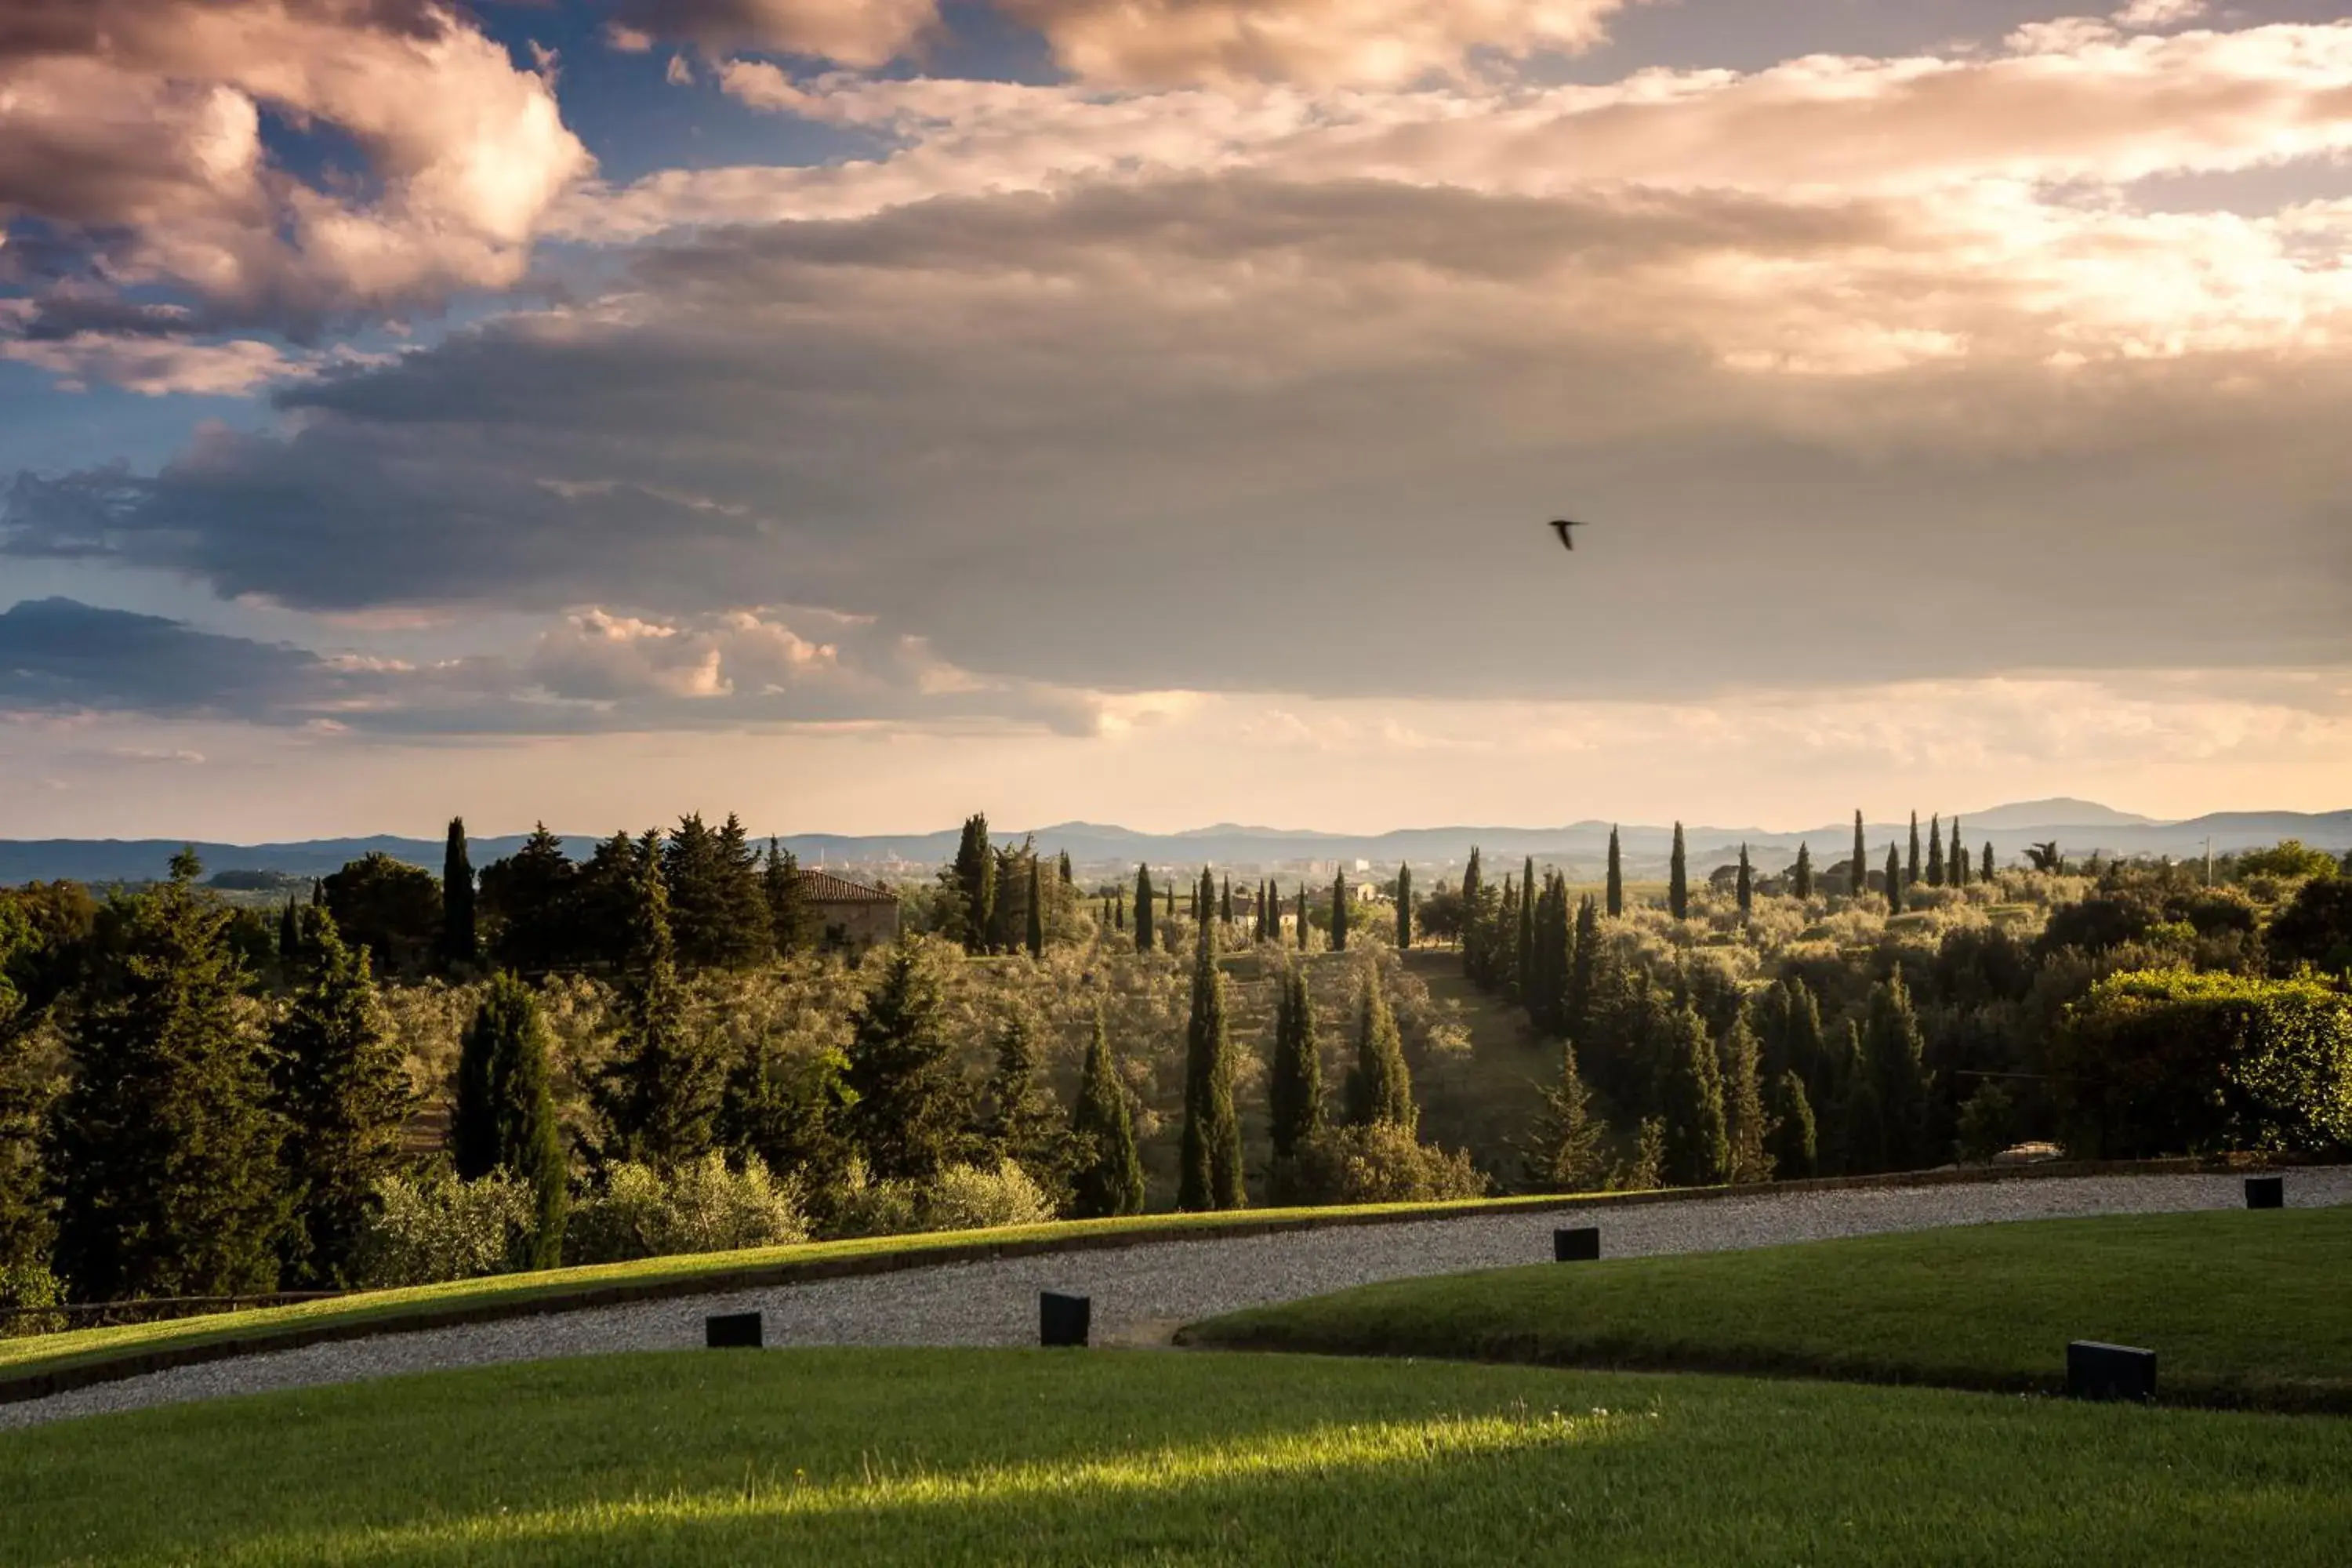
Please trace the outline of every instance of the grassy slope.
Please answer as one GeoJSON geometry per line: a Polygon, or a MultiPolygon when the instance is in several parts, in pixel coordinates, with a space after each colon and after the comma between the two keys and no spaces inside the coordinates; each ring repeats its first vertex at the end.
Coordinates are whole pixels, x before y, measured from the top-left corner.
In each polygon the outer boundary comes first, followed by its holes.
{"type": "Polygon", "coordinates": [[[1597,1366],[1781,1373],[1963,1387],[2046,1390],[2063,1385],[2065,1343],[2094,1338],[2157,1349],[2161,1396],[2187,1401],[2352,1411],[2352,1311],[2344,1296],[2352,1259],[2352,1207],[2031,1222],[1830,1241],[1762,1250],[1538,1267],[1370,1286],[1316,1300],[1235,1313],[1185,1331],[1189,1343],[1365,1354],[1426,1355],[1597,1366]]]}
{"type": "Polygon", "coordinates": [[[0,1561],[281,1564],[1135,1562],[1985,1563],[2339,1563],[2352,1557],[2352,1422],[2035,1403],[1937,1392],[1564,1373],[1539,1369],[1130,1352],[802,1352],[645,1354],[486,1369],[100,1417],[0,1437],[0,1561]]]}

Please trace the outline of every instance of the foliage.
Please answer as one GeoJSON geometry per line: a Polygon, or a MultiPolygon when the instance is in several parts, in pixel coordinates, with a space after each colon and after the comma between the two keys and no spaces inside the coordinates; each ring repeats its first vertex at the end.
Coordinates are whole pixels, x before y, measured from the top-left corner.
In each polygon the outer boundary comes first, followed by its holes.
{"type": "Polygon", "coordinates": [[[567,1200],[568,1165],[551,1086],[548,1036],[536,995],[518,977],[502,973],[490,983],[465,1037],[459,1061],[449,1146],[458,1178],[472,1182],[499,1172],[527,1183],[533,1192],[535,1215],[530,1261],[534,1267],[552,1267],[561,1256],[567,1200]]]}
{"type": "Polygon", "coordinates": [[[478,956],[479,948],[477,918],[477,888],[469,857],[467,833],[462,818],[452,818],[447,832],[441,887],[443,902],[438,956],[445,970],[471,965],[478,956]]]}
{"type": "Polygon", "coordinates": [[[1664,1178],[1678,1185],[1706,1185],[1722,1182],[1730,1175],[1732,1152],[1727,1131],[1722,1078],[1714,1045],[1702,1019],[1686,1005],[1670,1022],[1674,1044],[1662,1099],[1664,1127],[1664,1178]]]}
{"type": "Polygon", "coordinates": [[[699,1031],[689,1028],[676,962],[663,858],[650,832],[640,846],[624,1000],[625,1039],[599,1083],[599,1107],[608,1130],[602,1150],[606,1161],[625,1160],[668,1165],[698,1159],[716,1146],[726,1070],[699,1031]]]}
{"type": "Polygon", "coordinates": [[[1579,1073],[1573,1046],[1564,1046],[1560,1077],[1555,1086],[1543,1091],[1543,1107],[1521,1150],[1522,1178],[1536,1191],[1580,1193],[1607,1185],[1606,1126],[1593,1110],[1591,1091],[1579,1073]]]}
{"type": "Polygon", "coordinates": [[[62,1305],[65,1300],[64,1286],[44,1263],[28,1259],[10,1260],[0,1258],[0,1338],[26,1337],[60,1331],[68,1323],[65,1315],[26,1310],[62,1305]]]}
{"type": "Polygon", "coordinates": [[[737,1250],[806,1240],[811,1231],[794,1184],[776,1179],[758,1162],[731,1171],[721,1155],[715,1152],[665,1171],[627,1161],[608,1167],[600,1189],[578,1203],[564,1234],[564,1262],[574,1264],[613,1263],[640,1258],[737,1250]]]}
{"type": "Polygon", "coordinates": [[[1368,961],[1360,970],[1355,1064],[1347,1082],[1348,1121],[1358,1126],[1389,1124],[1411,1133],[1417,1128],[1418,1112],[1402,1043],[1377,963],[1368,961]]]}
{"type": "Polygon", "coordinates": [[[1183,1121],[1177,1207],[1189,1211],[1237,1208],[1245,1204],[1239,1123],[1234,1101],[1234,1072],[1226,1012],[1225,980],[1217,963],[1213,924],[1202,921],[1199,930],[1192,984],[1192,1013],[1187,1033],[1183,1121]]]}
{"type": "Polygon", "coordinates": [[[2299,878],[2334,878],[2340,868],[2336,856],[2326,851],[2304,845],[2299,839],[2288,838],[2267,849],[2243,853],[2237,857],[2236,870],[2241,877],[2272,876],[2284,879],[2299,878]]]}
{"type": "Polygon", "coordinates": [[[1321,1126],[1323,1097],[1319,1044],[1317,1035],[1314,1007],[1304,968],[1296,961],[1286,961],[1279,979],[1275,1026],[1275,1047],[1268,1089],[1271,1150],[1277,1167],[1293,1157],[1301,1144],[1321,1126]]]}
{"type": "Polygon", "coordinates": [[[1450,1152],[1418,1142],[1409,1126],[1381,1121],[1321,1129],[1298,1147],[1291,1179],[1298,1201],[1315,1204],[1357,1204],[1442,1201],[1484,1196],[1488,1185],[1465,1152],[1450,1152]]]}
{"type": "Polygon", "coordinates": [[[885,958],[880,975],[856,1008],[844,1081],[851,1098],[844,1121],[851,1141],[877,1178],[927,1179],[948,1163],[967,1118],[967,1096],[957,1076],[945,1023],[940,960],[920,939],[905,938],[885,958]]]}
{"type": "Polygon", "coordinates": [[[1101,1006],[1096,1006],[1071,1128],[1074,1166],[1071,1177],[1073,1217],[1090,1219],[1141,1213],[1146,1200],[1145,1174],[1136,1146],[1133,1121],[1127,1092],[1114,1072],[1101,1006]]]}
{"type": "Polygon", "coordinates": [[[323,879],[323,903],[346,942],[369,952],[377,975],[387,978],[412,978],[425,973],[440,942],[443,914],[441,886],[430,873],[378,851],[372,851],[323,879]]]}
{"type": "Polygon", "coordinates": [[[369,1289],[417,1285],[509,1272],[530,1266],[537,1230],[536,1198],[528,1184],[506,1174],[492,1174],[473,1182],[460,1182],[445,1170],[409,1176],[394,1174],[377,1184],[375,1205],[354,1247],[353,1276],[369,1289]]]}
{"type": "Polygon", "coordinates": [[[2281,965],[2304,963],[2335,974],[2352,974],[2352,876],[2315,877],[2303,884],[2290,903],[2273,920],[2267,935],[2273,957],[2281,965]]]}
{"type": "Polygon", "coordinates": [[[1053,1205],[1042,1188],[1015,1162],[1003,1161],[990,1167],[954,1163],[922,1179],[869,1180],[862,1163],[854,1163],[844,1180],[830,1233],[845,1237],[899,1235],[1042,1224],[1054,1218],[1053,1205]]]}

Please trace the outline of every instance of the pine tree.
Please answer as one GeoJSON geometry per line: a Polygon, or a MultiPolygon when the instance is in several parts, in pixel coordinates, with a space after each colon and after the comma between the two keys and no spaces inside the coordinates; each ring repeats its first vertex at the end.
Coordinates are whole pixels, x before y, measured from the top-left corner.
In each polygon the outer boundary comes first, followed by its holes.
{"type": "Polygon", "coordinates": [[[1890,916],[1902,912],[1902,868],[1896,846],[1889,843],[1885,870],[1886,899],[1890,916]]]}
{"type": "Polygon", "coordinates": [[[929,1179],[949,1162],[966,1120],[966,1096],[956,1071],[940,977],[917,939],[908,935],[892,948],[877,980],[855,1010],[845,1083],[853,1097],[845,1119],[846,1129],[872,1175],[879,1179],[929,1179]]]}
{"type": "Polygon", "coordinates": [[[170,880],[114,905],[114,925],[64,1037],[72,1083],[54,1107],[45,1154],[59,1203],[54,1260],[78,1300],[102,1300],[148,1296],[247,1294],[275,1289],[279,1273],[275,1246],[289,1214],[279,1155],[280,1128],[268,1108],[269,1088],[262,1040],[243,1001],[245,974],[226,937],[231,911],[194,886],[202,869],[192,851],[173,857],[170,880]]]}
{"type": "Polygon", "coordinates": [[[1365,963],[1361,972],[1358,1016],[1356,1063],[1347,1083],[1346,1097],[1349,1121],[1357,1126],[1392,1125],[1410,1134],[1416,1131],[1418,1116],[1398,1030],[1375,960],[1365,963]]]}
{"type": "Polygon", "coordinates": [[[485,868],[478,878],[478,910],[488,917],[489,953],[499,964],[532,974],[583,963],[585,940],[581,897],[581,868],[566,856],[560,840],[541,823],[517,852],[485,868]]]}
{"type": "Polygon", "coordinates": [[[1926,875],[1927,883],[1932,888],[1941,887],[1944,882],[1945,861],[1939,813],[1931,816],[1931,822],[1926,875]]]}
{"type": "Polygon", "coordinates": [[[1665,1177],[1677,1185],[1711,1185],[1727,1179],[1732,1153],[1727,1132],[1723,1085],[1715,1047],[1699,1015],[1686,1005],[1671,1021],[1671,1053],[1662,1095],[1665,1133],[1665,1177]]]}
{"type": "Polygon", "coordinates": [[[1029,858],[1025,934],[1027,949],[1032,959],[1042,958],[1045,941],[1044,907],[1038,862],[1035,856],[1029,858]]]}
{"type": "Polygon", "coordinates": [[[1139,865],[1136,883],[1135,949],[1139,952],[1150,952],[1155,949],[1153,923],[1155,910],[1153,888],[1147,865],[1139,865]]]}
{"type": "Polygon", "coordinates": [[[1808,843],[1801,843],[1791,877],[1791,893],[1800,900],[1809,900],[1814,894],[1814,874],[1808,843]]]}
{"type": "Polygon", "coordinates": [[[1034,1176],[1051,1176],[1059,1163],[1058,1110],[1037,1079],[1037,1061],[1034,1025],[1025,1011],[1016,1008],[1007,1018],[998,1036],[996,1065],[987,1085],[987,1108],[980,1133],[990,1153],[997,1159],[1013,1159],[1034,1176]]]}
{"type": "Polygon", "coordinates": [[[1412,875],[1409,865],[1401,863],[1397,884],[1397,945],[1400,952],[1409,950],[1413,942],[1413,901],[1412,875]]]}
{"type": "Polygon", "coordinates": [[[1864,1043],[1865,1055],[1885,1131],[1885,1159],[1891,1169],[1920,1169],[1933,1161],[1927,1140],[1931,1085],[1924,1063],[1924,1038],[1899,969],[1872,992],[1864,1043]]]}
{"type": "Polygon", "coordinates": [[[1982,847],[1980,879],[1987,883],[1993,882],[1997,874],[1993,844],[1989,840],[1982,847]]]}
{"type": "Polygon", "coordinates": [[[1619,833],[1619,829],[1612,825],[1608,844],[1605,889],[1606,912],[1612,918],[1621,918],[1623,912],[1623,883],[1619,833]]]}
{"type": "Polygon", "coordinates": [[[1542,1091],[1543,1105],[1521,1150],[1524,1180],[1535,1190],[1548,1192],[1579,1192],[1597,1189],[1606,1184],[1605,1125],[1591,1109],[1591,1092],[1579,1073],[1573,1045],[1563,1046],[1561,1076],[1556,1087],[1542,1091]]]}
{"type": "Polygon", "coordinates": [[[1217,963],[1213,926],[1203,921],[1199,930],[1188,1040],[1184,1120],[1180,1153],[1179,1209],[1188,1211],[1238,1208],[1244,1205],[1240,1131],[1233,1097],[1233,1073],[1223,973],[1217,963]]]}
{"type": "Polygon", "coordinates": [[[470,1182],[500,1171],[531,1184],[536,1216],[531,1261],[534,1268],[552,1268],[559,1262],[566,1214],[568,1169],[562,1135],[552,1095],[548,1034],[536,995],[529,985],[509,973],[500,973],[489,984],[462,1041],[457,1074],[457,1093],[448,1135],[457,1174],[470,1182]]]}
{"type": "Polygon", "coordinates": [[[1853,877],[1852,896],[1857,905],[1868,893],[1868,862],[1863,815],[1859,809],[1854,814],[1853,841],[1852,864],[1853,877]]]}
{"type": "Polygon", "coordinates": [[[1777,1175],[1785,1180],[1814,1176],[1817,1166],[1817,1135],[1815,1121],[1804,1084],[1792,1068],[1772,1079],[1767,1105],[1771,1125],[1769,1150],[1777,1175]]]}
{"type": "Polygon", "coordinates": [[[1286,963],[1277,996],[1274,1057],[1268,1087],[1273,1155],[1277,1163],[1290,1160],[1320,1126],[1322,1115],[1321,1064],[1311,998],[1304,969],[1295,962],[1286,963]]]}
{"type": "Polygon", "coordinates": [[[1748,846],[1743,843],[1740,848],[1735,888],[1736,904],[1739,914],[1744,921],[1752,913],[1753,893],[1753,878],[1748,846]]]}
{"type": "Polygon", "coordinates": [[[1131,1112],[1127,1093],[1116,1074],[1108,1043],[1102,1010],[1097,1004],[1071,1127],[1076,1163],[1072,1174],[1073,1213],[1076,1218],[1098,1218],[1140,1214],[1146,1205],[1145,1174],[1136,1146],[1131,1112]]]}
{"type": "Polygon", "coordinates": [[[778,839],[770,837],[762,872],[762,891],[773,953],[785,958],[806,950],[813,943],[814,920],[807,900],[806,887],[793,852],[781,848],[778,839]]]}
{"type": "Polygon", "coordinates": [[[474,964],[479,953],[476,917],[476,886],[469,858],[467,835],[462,817],[454,817],[448,826],[442,880],[443,916],[440,935],[440,956],[445,971],[474,964]]]}
{"type": "Polygon", "coordinates": [[[1735,1020],[1723,1046],[1724,1098],[1731,1157],[1728,1176],[1735,1184],[1769,1182],[1775,1173],[1770,1143],[1774,1130],[1766,1111],[1763,1082],[1759,1072],[1759,1043],[1744,1013],[1735,1020]]]}
{"type": "Polygon", "coordinates": [[[401,1131],[412,1100],[403,1056],[363,955],[344,944],[325,910],[309,913],[298,985],[271,1033],[272,1106],[284,1126],[283,1159],[293,1218],[283,1248],[284,1274],[303,1289],[341,1289],[357,1283],[350,1272],[354,1247],[374,1205],[374,1184],[398,1163],[401,1131]]]}
{"type": "Polygon", "coordinates": [[[641,842],[635,900],[622,990],[623,1039],[618,1052],[598,1083],[598,1100],[608,1131],[604,1155],[666,1167],[695,1161],[716,1147],[718,1114],[724,1087],[724,1068],[690,1029],[676,961],[661,848],[656,833],[648,832],[641,842]]]}
{"type": "Polygon", "coordinates": [[[1668,899],[1670,913],[1676,921],[1688,919],[1689,895],[1684,830],[1681,822],[1675,823],[1670,861],[1668,899]]]}
{"type": "Polygon", "coordinates": [[[773,929],[759,852],[752,845],[739,816],[730,813],[715,836],[714,868],[719,879],[717,907],[719,921],[713,935],[713,963],[737,970],[753,967],[774,956],[773,929]]]}
{"type": "Polygon", "coordinates": [[[1343,953],[1347,947],[1349,909],[1348,904],[1348,891],[1344,870],[1336,873],[1332,894],[1331,921],[1331,951],[1343,953]]]}
{"type": "Polygon", "coordinates": [[[995,919],[996,862],[990,842],[985,813],[973,815],[965,821],[951,871],[951,879],[961,897],[963,925],[961,938],[968,952],[983,951],[995,919]]]}
{"type": "Polygon", "coordinates": [[[1922,869],[1920,837],[1917,829],[1916,811],[1911,814],[1908,844],[1908,856],[1904,867],[1903,883],[1906,887],[1918,883],[1922,869]]]}

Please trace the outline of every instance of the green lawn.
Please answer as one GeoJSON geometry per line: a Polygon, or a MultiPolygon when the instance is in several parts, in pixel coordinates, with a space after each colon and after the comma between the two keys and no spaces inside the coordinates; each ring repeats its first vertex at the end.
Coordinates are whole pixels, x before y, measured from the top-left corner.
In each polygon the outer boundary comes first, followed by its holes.
{"type": "Polygon", "coordinates": [[[1641,1563],[2341,1564],[2352,1558],[2352,1423],[2320,1418],[2082,1405],[1941,1392],[1429,1363],[1178,1353],[899,1351],[651,1353],[476,1370],[87,1419],[0,1437],[0,1559],[16,1568],[57,1563],[289,1564],[1182,1563],[1641,1563]]]}
{"type": "Polygon", "coordinates": [[[1822,1242],[1759,1250],[1528,1268],[1370,1286],[1316,1300],[1244,1311],[1186,1329],[1185,1342],[1212,1346],[1374,1355],[1415,1355],[1589,1366],[1779,1373],[2002,1390],[2062,1389],[2066,1342],[2091,1338],[2157,1350],[2160,1399],[2352,1413],[2352,1206],[2030,1222],[1822,1242]]]}

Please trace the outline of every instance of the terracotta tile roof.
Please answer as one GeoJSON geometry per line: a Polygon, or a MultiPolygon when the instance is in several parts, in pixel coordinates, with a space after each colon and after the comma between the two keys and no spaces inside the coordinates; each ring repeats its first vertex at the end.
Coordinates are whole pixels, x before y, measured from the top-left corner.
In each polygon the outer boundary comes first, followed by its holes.
{"type": "Polygon", "coordinates": [[[897,895],[887,889],[860,884],[824,871],[803,869],[801,874],[804,895],[810,902],[820,904],[858,903],[896,903],[897,895]]]}

